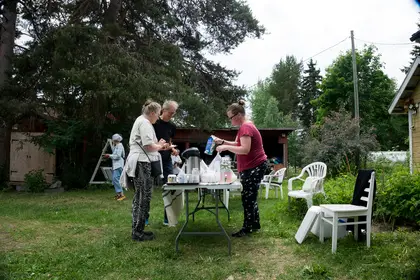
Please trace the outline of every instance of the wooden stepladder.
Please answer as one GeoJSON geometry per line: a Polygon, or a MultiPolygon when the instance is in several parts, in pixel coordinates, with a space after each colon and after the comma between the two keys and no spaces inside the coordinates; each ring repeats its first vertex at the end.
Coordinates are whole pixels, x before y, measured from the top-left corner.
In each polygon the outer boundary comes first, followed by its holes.
{"type": "Polygon", "coordinates": [[[108,148],[111,148],[112,142],[112,140],[111,139],[107,139],[106,143],[103,149],[99,158],[96,166],[91,178],[89,182],[89,184],[102,184],[112,181],[112,167],[100,167],[101,163],[103,160],[103,155],[106,154],[108,148]],[[101,170],[103,174],[107,181],[94,181],[95,178],[99,168],[101,168],[101,170]]]}

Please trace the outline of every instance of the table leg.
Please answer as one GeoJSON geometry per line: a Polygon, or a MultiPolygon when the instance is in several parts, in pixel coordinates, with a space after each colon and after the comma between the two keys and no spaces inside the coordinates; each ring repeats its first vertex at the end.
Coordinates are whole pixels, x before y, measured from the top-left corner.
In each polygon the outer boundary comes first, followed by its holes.
{"type": "MultiPolygon", "coordinates": [[[[229,257],[231,254],[231,240],[228,234],[222,225],[219,219],[219,206],[218,204],[220,196],[220,190],[216,190],[217,193],[215,197],[215,211],[216,221],[218,224],[218,225],[224,234],[228,242],[228,247],[229,257]]],[[[222,203],[223,205],[223,202],[222,203]]]]}
{"type": "MultiPolygon", "coordinates": [[[[201,188],[200,190],[199,188],[197,192],[198,196],[198,201],[193,212],[191,213],[192,215],[192,219],[194,223],[195,220],[195,214],[197,211],[198,207],[200,204],[203,196],[201,188]]],[[[203,202],[204,204],[204,201],[203,202]]]]}
{"type": "Polygon", "coordinates": [[[184,192],[185,194],[185,202],[186,216],[186,220],[184,224],[180,230],[177,236],[175,241],[176,251],[179,252],[179,248],[178,243],[179,245],[179,239],[182,233],[187,225],[189,221],[189,192],[185,190],[184,192]]]}

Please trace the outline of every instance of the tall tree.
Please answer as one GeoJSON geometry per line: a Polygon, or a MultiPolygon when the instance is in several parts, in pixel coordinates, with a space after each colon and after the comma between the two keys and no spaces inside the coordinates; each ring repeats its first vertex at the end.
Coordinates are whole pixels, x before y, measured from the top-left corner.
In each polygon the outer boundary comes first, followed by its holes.
{"type": "Polygon", "coordinates": [[[127,135],[133,119],[141,113],[141,105],[149,96],[160,102],[170,98],[180,101],[181,109],[177,116],[179,123],[204,128],[209,128],[225,123],[224,112],[227,104],[247,94],[244,89],[231,83],[238,74],[204,57],[205,52],[228,53],[248,37],[259,37],[264,33],[264,29],[253,16],[248,6],[242,1],[236,0],[220,1],[163,1],[109,0],[57,1],[49,0],[31,1],[19,1],[17,15],[21,24],[17,33],[24,32],[33,39],[14,53],[11,77],[7,92],[11,96],[18,93],[25,97],[24,101],[39,107],[47,107],[55,114],[48,124],[48,130],[44,137],[35,140],[45,147],[56,146],[63,154],[58,156],[69,165],[59,168],[73,174],[78,174],[78,180],[83,179],[91,161],[89,152],[83,153],[79,151],[91,151],[95,154],[101,145],[101,139],[106,139],[110,133],[117,131],[127,135]],[[75,171],[72,166],[80,169],[75,171]]]}
{"type": "MultiPolygon", "coordinates": [[[[358,71],[359,95],[359,101],[361,124],[361,130],[374,127],[376,131],[377,138],[383,150],[389,150],[395,147],[406,148],[404,141],[407,136],[407,121],[405,117],[395,116],[389,115],[387,110],[394,96],[396,88],[395,82],[386,75],[383,71],[383,65],[380,58],[381,57],[374,46],[368,46],[361,50],[356,52],[357,67],[358,71]]],[[[325,76],[321,84],[322,93],[315,103],[317,107],[317,118],[321,121],[333,112],[337,112],[340,108],[344,108],[348,112],[354,112],[353,76],[352,71],[352,53],[349,51],[336,59],[331,66],[327,68],[325,76]]]]}
{"type": "Polygon", "coordinates": [[[315,112],[316,108],[313,106],[312,101],[318,98],[321,94],[320,85],[322,78],[320,74],[320,70],[316,68],[316,63],[311,59],[308,64],[306,69],[304,70],[303,75],[301,86],[299,93],[299,100],[298,113],[299,119],[303,127],[307,130],[314,124],[316,120],[316,116],[315,112]]]}
{"type": "MultiPolygon", "coordinates": [[[[420,56],[420,44],[418,43],[416,43],[413,47],[410,53],[411,57],[411,61],[409,66],[406,66],[401,69],[402,72],[407,73],[408,73],[409,70],[411,65],[415,60],[416,58],[420,56]]],[[[417,23],[417,28],[420,29],[420,23],[417,23]]]]}
{"type": "MultiPolygon", "coordinates": [[[[267,100],[269,100],[271,96],[270,95],[268,91],[268,82],[266,81],[259,81],[256,86],[250,93],[250,102],[252,114],[252,119],[256,126],[261,127],[259,126],[264,126],[264,121],[266,114],[267,100]]],[[[275,105],[277,106],[277,102],[275,105]]]]}
{"type": "Polygon", "coordinates": [[[285,115],[291,114],[295,120],[296,118],[297,120],[298,112],[297,106],[298,108],[299,99],[298,95],[301,76],[302,67],[301,63],[297,61],[296,57],[287,55],[285,59],[281,59],[279,63],[275,65],[272,73],[270,79],[268,90],[271,95],[275,97],[278,101],[278,106],[280,111],[285,115]]]}
{"type": "MultiPolygon", "coordinates": [[[[7,93],[6,88],[9,82],[11,76],[14,45],[17,16],[17,0],[12,0],[8,1],[4,1],[0,2],[0,106],[3,107],[9,101],[11,96],[7,93]]],[[[6,151],[10,151],[10,138],[11,128],[13,124],[13,117],[10,115],[8,110],[0,110],[0,142],[4,145],[0,148],[2,151],[0,157],[0,166],[8,171],[10,157],[10,153],[6,151]]]]}
{"type": "Polygon", "coordinates": [[[277,99],[269,94],[266,81],[258,83],[256,88],[251,94],[251,99],[252,119],[256,126],[260,128],[272,128],[297,127],[297,122],[293,120],[290,115],[285,115],[279,111],[278,107],[278,103],[277,99]]]}

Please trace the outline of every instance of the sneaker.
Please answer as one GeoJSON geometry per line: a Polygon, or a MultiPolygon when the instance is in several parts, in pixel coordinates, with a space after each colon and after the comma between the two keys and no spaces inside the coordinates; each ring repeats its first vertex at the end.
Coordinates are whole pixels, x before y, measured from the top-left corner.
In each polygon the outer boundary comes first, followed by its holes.
{"type": "Polygon", "coordinates": [[[121,201],[126,199],[126,196],[124,195],[120,195],[117,199],[117,201],[121,201]]]}
{"type": "Polygon", "coordinates": [[[169,224],[167,219],[165,219],[164,218],[163,225],[168,226],[169,224]]]}
{"type": "Polygon", "coordinates": [[[154,233],[150,231],[143,231],[143,234],[146,235],[154,235],[154,233]]]}
{"type": "Polygon", "coordinates": [[[132,240],[135,241],[141,242],[144,241],[150,241],[154,239],[155,237],[153,233],[151,232],[147,232],[150,234],[146,234],[146,232],[143,232],[143,234],[139,235],[136,234],[132,235],[132,240]]]}
{"type": "Polygon", "coordinates": [[[149,224],[148,219],[146,219],[145,222],[145,226],[148,226],[149,224]]]}

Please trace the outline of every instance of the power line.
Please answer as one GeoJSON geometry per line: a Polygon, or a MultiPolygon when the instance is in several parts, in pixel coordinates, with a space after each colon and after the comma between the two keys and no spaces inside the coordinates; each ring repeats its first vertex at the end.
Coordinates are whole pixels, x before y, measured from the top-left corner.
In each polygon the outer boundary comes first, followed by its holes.
{"type": "Polygon", "coordinates": [[[350,37],[347,37],[337,43],[327,48],[312,56],[302,61],[303,62],[305,62],[315,57],[316,56],[317,56],[333,48],[347,40],[350,37]]]}
{"type": "Polygon", "coordinates": [[[416,44],[415,42],[403,43],[389,43],[373,42],[369,41],[356,38],[355,39],[355,40],[360,41],[366,43],[377,45],[388,45],[392,46],[405,45],[412,45],[416,44]]]}

